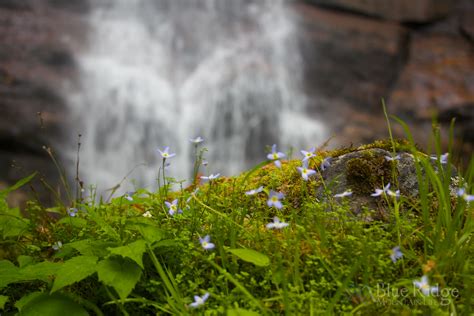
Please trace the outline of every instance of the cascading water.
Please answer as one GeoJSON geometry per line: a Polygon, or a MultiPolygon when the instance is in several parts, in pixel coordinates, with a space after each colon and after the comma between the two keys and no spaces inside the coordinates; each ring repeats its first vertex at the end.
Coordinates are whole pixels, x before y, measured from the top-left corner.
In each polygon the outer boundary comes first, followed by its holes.
{"type": "Polygon", "coordinates": [[[90,17],[90,47],[78,57],[81,70],[81,88],[69,95],[71,111],[83,136],[81,155],[81,174],[86,183],[96,184],[99,192],[115,185],[133,169],[128,179],[135,179],[137,186],[154,189],[161,158],[156,152],[157,147],[168,145],[177,155],[172,159],[168,174],[178,179],[190,179],[193,162],[193,146],[188,139],[199,135],[204,137],[209,170],[203,172],[233,174],[265,159],[265,146],[277,143],[280,149],[287,149],[291,146],[297,149],[320,143],[327,136],[321,123],[305,116],[305,98],[299,87],[301,72],[298,47],[291,12],[283,0],[104,0],[95,4],[90,17]]]}

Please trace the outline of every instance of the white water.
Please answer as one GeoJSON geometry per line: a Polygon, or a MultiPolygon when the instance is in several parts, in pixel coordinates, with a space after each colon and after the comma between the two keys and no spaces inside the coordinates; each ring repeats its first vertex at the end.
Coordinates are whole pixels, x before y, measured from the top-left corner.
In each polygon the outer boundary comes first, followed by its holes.
{"type": "MultiPolygon", "coordinates": [[[[81,70],[81,88],[70,96],[70,106],[79,130],[83,134],[81,154],[81,177],[89,184],[96,184],[99,193],[115,185],[133,169],[127,180],[135,179],[138,186],[155,189],[157,172],[162,160],[156,152],[156,148],[168,145],[177,156],[169,160],[171,165],[167,173],[179,180],[191,178],[193,148],[188,139],[200,135],[205,138],[206,158],[209,162],[208,169],[201,172],[231,175],[265,159],[265,146],[277,143],[280,150],[307,148],[321,143],[326,137],[324,125],[305,116],[305,97],[300,89],[301,67],[292,14],[282,0],[102,0],[97,4],[90,17],[90,47],[78,57],[81,70]]],[[[130,181],[126,181],[125,189],[132,189],[130,181]]]]}

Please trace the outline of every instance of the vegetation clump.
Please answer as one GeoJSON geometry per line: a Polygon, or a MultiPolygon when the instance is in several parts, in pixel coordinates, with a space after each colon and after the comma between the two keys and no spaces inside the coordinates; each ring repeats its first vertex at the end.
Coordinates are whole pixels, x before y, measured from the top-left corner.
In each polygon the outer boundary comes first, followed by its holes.
{"type": "MultiPolygon", "coordinates": [[[[474,223],[472,196],[474,162],[461,177],[453,179],[448,162],[439,155],[432,157],[421,154],[411,142],[387,140],[360,147],[330,151],[302,150],[303,158],[283,160],[288,156],[273,147],[267,161],[235,177],[222,177],[218,173],[200,177],[190,188],[172,191],[173,179],[165,176],[164,168],[174,155],[167,146],[160,152],[163,162],[159,177],[159,190],[152,192],[140,189],[102,203],[92,198],[78,198],[70,204],[47,209],[32,200],[23,212],[8,207],[4,200],[9,192],[27,183],[34,175],[24,179],[11,188],[0,192],[0,233],[2,248],[0,255],[0,308],[5,314],[36,315],[107,315],[112,314],[135,315],[287,315],[403,313],[444,314],[468,314],[472,312],[474,266],[469,259],[474,253],[473,237],[474,223]],[[400,168],[408,158],[412,160],[410,175],[416,179],[416,197],[410,194],[414,184],[404,178],[400,168]],[[383,217],[372,216],[370,222],[353,215],[353,204],[359,204],[357,214],[365,216],[378,209],[384,209],[383,217]]],[[[193,178],[197,178],[203,155],[197,150],[193,178]]],[[[191,140],[196,147],[204,141],[201,137],[191,140]]]]}

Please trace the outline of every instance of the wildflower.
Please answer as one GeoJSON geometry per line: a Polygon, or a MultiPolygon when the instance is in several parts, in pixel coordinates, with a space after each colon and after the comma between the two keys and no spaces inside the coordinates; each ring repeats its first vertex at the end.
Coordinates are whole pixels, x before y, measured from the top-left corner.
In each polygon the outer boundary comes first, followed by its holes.
{"type": "Polygon", "coordinates": [[[202,163],[202,165],[206,167],[208,165],[208,161],[207,160],[203,160],[202,163]]]}
{"type": "Polygon", "coordinates": [[[307,160],[303,162],[303,166],[301,167],[297,167],[297,168],[300,172],[304,180],[307,181],[309,176],[310,176],[316,173],[316,171],[312,169],[308,169],[308,162],[307,160]]]}
{"type": "Polygon", "coordinates": [[[149,212],[151,211],[148,211],[142,214],[144,215],[141,216],[148,218],[150,218],[154,216],[149,212]]]}
{"type": "Polygon", "coordinates": [[[202,297],[195,295],[194,298],[194,302],[190,304],[191,307],[196,308],[204,304],[207,299],[208,299],[210,294],[207,291],[202,297]]]}
{"type": "Polygon", "coordinates": [[[313,157],[315,157],[315,148],[313,147],[308,151],[301,150],[300,152],[304,155],[302,156],[304,156],[303,161],[306,161],[313,157]]]}
{"type": "Polygon", "coordinates": [[[469,202],[474,201],[474,195],[468,195],[466,192],[466,188],[459,188],[457,191],[457,196],[462,198],[467,202],[469,202]]]}
{"type": "Polygon", "coordinates": [[[427,296],[431,294],[437,293],[439,290],[438,286],[430,286],[428,281],[428,277],[425,275],[424,274],[420,281],[413,281],[414,286],[415,286],[420,289],[423,294],[427,296]]]}
{"type": "Polygon", "coordinates": [[[390,257],[394,264],[397,260],[403,257],[403,253],[401,251],[399,246],[395,246],[397,247],[392,248],[390,253],[390,257]]]}
{"type": "Polygon", "coordinates": [[[204,139],[200,136],[199,136],[195,138],[191,138],[188,140],[192,143],[196,144],[196,145],[204,141],[204,139]]]}
{"type": "Polygon", "coordinates": [[[56,242],[55,244],[53,244],[52,248],[56,251],[57,251],[61,248],[62,248],[63,245],[61,241],[56,242]]]}
{"type": "Polygon", "coordinates": [[[328,168],[329,168],[331,163],[332,157],[326,157],[328,158],[324,158],[322,162],[321,163],[320,168],[323,172],[324,171],[328,168]]]}
{"type": "Polygon", "coordinates": [[[430,159],[434,160],[438,160],[441,164],[447,164],[448,160],[449,153],[445,153],[438,157],[437,155],[432,155],[431,154],[430,159]]]}
{"type": "Polygon", "coordinates": [[[174,157],[177,154],[173,153],[169,153],[169,146],[165,146],[167,147],[164,147],[163,151],[159,149],[158,150],[158,151],[164,160],[165,159],[166,159],[174,157]]]}
{"type": "Polygon", "coordinates": [[[387,161],[391,161],[400,160],[401,158],[401,157],[398,153],[397,155],[393,157],[391,156],[385,156],[385,158],[387,161]]]}
{"type": "Polygon", "coordinates": [[[180,209],[178,209],[178,199],[176,199],[171,202],[165,201],[165,203],[168,208],[168,213],[172,216],[177,213],[182,213],[182,210],[180,209]]]}
{"type": "Polygon", "coordinates": [[[388,192],[391,185],[389,182],[387,185],[382,188],[384,189],[380,189],[376,188],[374,193],[372,194],[370,195],[374,197],[380,196],[385,193],[386,195],[387,193],[388,192]]]}
{"type": "Polygon", "coordinates": [[[397,198],[400,196],[400,190],[393,191],[391,190],[387,190],[387,195],[397,198]]]}
{"type": "Polygon", "coordinates": [[[204,180],[208,180],[211,181],[218,178],[220,175],[220,173],[216,173],[218,174],[212,174],[208,176],[201,176],[200,178],[204,180]]]}
{"type": "Polygon", "coordinates": [[[201,239],[199,240],[201,245],[205,250],[209,250],[214,248],[215,246],[215,244],[214,243],[210,243],[210,237],[211,236],[207,235],[203,238],[199,238],[201,239]]]}
{"type": "Polygon", "coordinates": [[[281,152],[277,152],[276,144],[275,143],[272,147],[272,151],[271,153],[267,155],[267,157],[269,160],[273,160],[275,164],[278,168],[281,168],[281,163],[279,159],[284,158],[285,156],[285,154],[281,152]]]}
{"type": "Polygon", "coordinates": [[[283,206],[279,200],[284,198],[284,194],[280,192],[276,192],[272,190],[269,194],[269,198],[267,201],[267,205],[270,207],[274,206],[275,207],[280,210],[283,206]]]}
{"type": "Polygon", "coordinates": [[[265,226],[269,229],[281,229],[288,226],[289,224],[285,222],[281,222],[279,218],[275,216],[272,223],[269,223],[265,226]]]}
{"type": "Polygon", "coordinates": [[[133,192],[127,192],[124,196],[124,198],[128,200],[129,201],[133,201],[133,197],[131,196],[135,193],[133,192]]]}
{"type": "Polygon", "coordinates": [[[258,187],[257,189],[253,189],[245,192],[246,195],[254,195],[259,193],[263,191],[264,187],[262,186],[258,187]]]}
{"type": "Polygon", "coordinates": [[[78,209],[76,208],[69,208],[67,211],[68,215],[72,217],[75,217],[77,215],[78,211],[78,209]]]}
{"type": "Polygon", "coordinates": [[[348,190],[347,190],[343,192],[338,194],[336,194],[333,196],[337,198],[350,196],[352,195],[352,191],[348,190]]]}

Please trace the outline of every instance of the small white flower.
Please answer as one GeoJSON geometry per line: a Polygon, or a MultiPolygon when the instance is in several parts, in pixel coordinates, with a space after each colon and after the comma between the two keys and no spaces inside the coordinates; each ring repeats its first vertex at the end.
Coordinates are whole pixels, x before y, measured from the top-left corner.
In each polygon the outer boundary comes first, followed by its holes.
{"type": "Polygon", "coordinates": [[[194,302],[190,304],[191,307],[196,308],[204,304],[207,299],[208,299],[210,294],[207,292],[201,297],[196,295],[195,297],[194,295],[194,302]]]}
{"type": "Polygon", "coordinates": [[[147,211],[141,216],[148,218],[150,218],[154,216],[149,212],[151,211],[147,211]]]}
{"type": "Polygon", "coordinates": [[[269,229],[281,229],[288,226],[289,224],[285,222],[281,222],[279,218],[275,216],[273,219],[273,222],[267,224],[266,227],[269,229]]]}
{"type": "Polygon", "coordinates": [[[338,194],[335,194],[334,197],[338,198],[351,196],[352,195],[352,191],[348,190],[347,190],[343,192],[338,194]]]}

